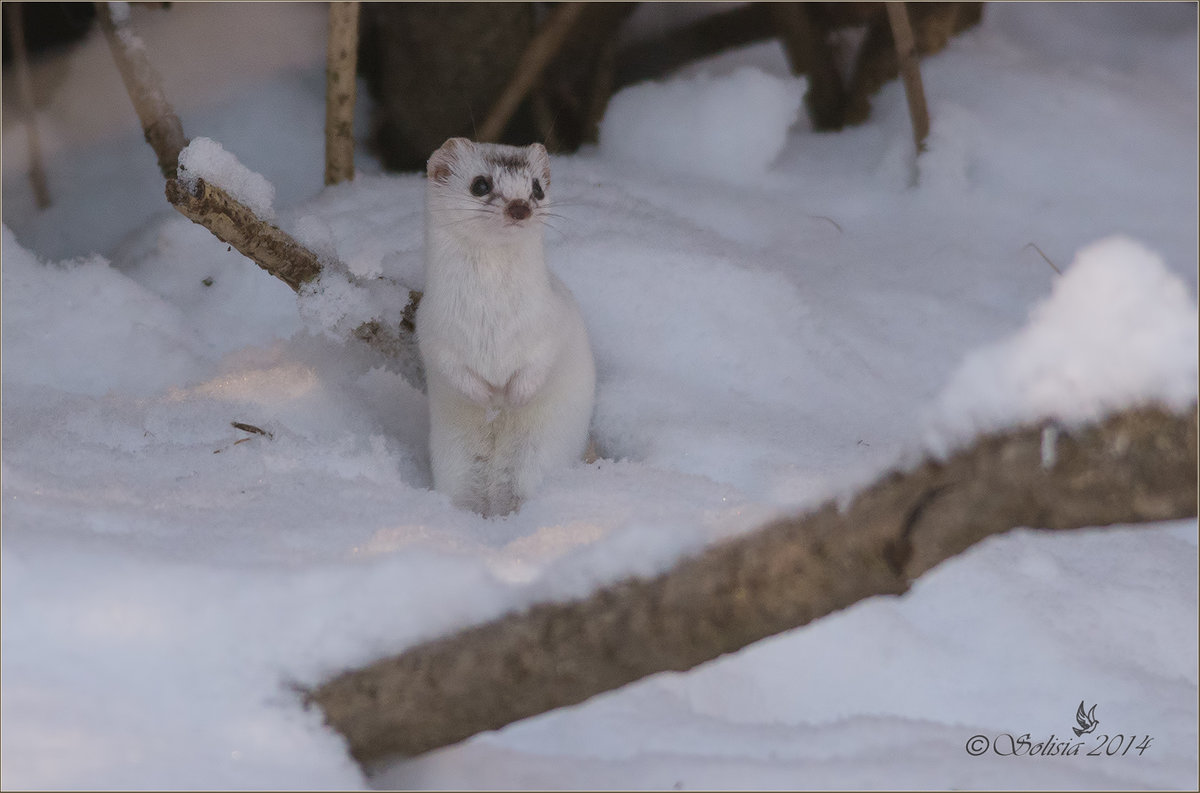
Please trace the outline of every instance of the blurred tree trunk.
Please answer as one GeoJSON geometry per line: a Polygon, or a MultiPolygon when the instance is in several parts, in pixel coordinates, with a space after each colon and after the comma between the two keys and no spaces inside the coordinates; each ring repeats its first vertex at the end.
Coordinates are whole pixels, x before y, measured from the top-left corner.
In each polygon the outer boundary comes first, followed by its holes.
{"type": "Polygon", "coordinates": [[[509,81],[493,104],[477,134],[477,139],[482,142],[497,142],[517,108],[526,97],[548,64],[559,52],[581,14],[587,10],[589,4],[581,2],[559,3],[544,21],[522,54],[509,81]]]}
{"type": "MultiPolygon", "coordinates": [[[[805,101],[815,129],[840,130],[844,125],[862,123],[869,115],[871,96],[886,82],[898,76],[899,65],[885,2],[808,3],[754,3],[716,13],[666,33],[625,46],[617,52],[616,89],[638,81],[663,78],[685,64],[740,46],[777,37],[783,44],[793,73],[809,75],[810,89],[805,101]],[[834,39],[838,31],[863,30],[864,38],[851,59],[853,66],[845,73],[838,67],[839,55],[834,39]]],[[[910,4],[909,10],[917,54],[926,55],[942,50],[952,35],[981,21],[983,4],[976,2],[924,2],[910,4]]]]}
{"type": "Polygon", "coordinates": [[[581,144],[597,141],[598,126],[616,84],[617,54],[617,38],[620,28],[636,7],[636,3],[620,2],[589,3],[571,30],[566,41],[543,74],[534,94],[534,111],[538,129],[543,141],[552,152],[574,152],[581,144]]]}
{"type": "Polygon", "coordinates": [[[360,68],[374,99],[372,145],[386,167],[393,170],[420,170],[428,157],[447,137],[460,136],[519,145],[541,140],[553,151],[573,151],[583,142],[595,140],[597,126],[615,82],[617,31],[636,5],[632,3],[542,4],[524,3],[378,3],[364,6],[360,68]]]}
{"type": "MultiPolygon", "coordinates": [[[[452,136],[476,137],[477,129],[512,76],[535,31],[534,7],[529,3],[365,3],[362,10],[360,69],[374,100],[372,143],[384,166],[392,170],[422,170],[429,155],[452,136]]],[[[536,130],[531,115],[524,107],[517,112],[503,140],[533,141],[536,130]]]]}

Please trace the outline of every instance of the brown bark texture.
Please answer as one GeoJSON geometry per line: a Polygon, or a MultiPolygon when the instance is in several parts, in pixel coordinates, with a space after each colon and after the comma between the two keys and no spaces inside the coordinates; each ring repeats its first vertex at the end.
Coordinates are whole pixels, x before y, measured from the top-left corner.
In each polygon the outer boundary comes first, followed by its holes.
{"type": "Polygon", "coordinates": [[[326,76],[325,167],[324,181],[328,185],[354,180],[354,142],[353,119],[356,100],[356,85],[355,81],[358,45],[359,2],[335,2],[329,4],[329,25],[326,76]]]}
{"type": "Polygon", "coordinates": [[[539,605],[428,643],[334,678],[305,696],[323,709],[326,721],[346,737],[352,755],[362,762],[416,755],[551,709],[571,705],[660,671],[681,671],[874,596],[902,594],[920,574],[988,536],[1016,527],[1063,529],[1196,516],[1197,507],[1197,416],[1195,406],[1182,417],[1154,407],[1127,410],[1096,424],[1070,430],[1043,425],[983,437],[944,461],[928,460],[911,471],[890,473],[865,489],[842,510],[832,503],[713,547],[654,578],[623,580],[579,601],[539,605]]]}
{"type": "Polygon", "coordinates": [[[187,146],[180,120],[165,97],[160,76],[150,63],[141,42],[124,23],[115,21],[106,2],[96,2],[96,8],[101,28],[107,40],[126,88],[143,127],[145,138],[157,155],[159,169],[165,178],[172,179],[176,176],[179,153],[187,146]]]}

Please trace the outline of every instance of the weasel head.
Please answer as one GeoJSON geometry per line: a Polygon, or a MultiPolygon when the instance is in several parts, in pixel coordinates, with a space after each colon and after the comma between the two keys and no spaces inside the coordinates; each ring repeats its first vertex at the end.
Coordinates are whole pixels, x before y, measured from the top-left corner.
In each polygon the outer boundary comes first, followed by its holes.
{"type": "Polygon", "coordinates": [[[472,142],[464,137],[448,139],[429,159],[427,165],[427,223],[453,236],[485,240],[512,239],[531,234],[541,234],[544,216],[549,206],[547,194],[550,184],[549,158],[545,147],[538,142],[525,147],[472,142]]]}

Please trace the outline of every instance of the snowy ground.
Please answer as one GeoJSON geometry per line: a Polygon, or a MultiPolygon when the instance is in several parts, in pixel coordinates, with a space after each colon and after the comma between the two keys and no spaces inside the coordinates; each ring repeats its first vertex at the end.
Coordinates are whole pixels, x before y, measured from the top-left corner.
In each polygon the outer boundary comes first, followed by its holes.
{"type": "MultiPolygon", "coordinates": [[[[583,595],[605,580],[660,570],[686,552],[859,485],[897,460],[1034,411],[1195,398],[1197,247],[1196,6],[989,5],[982,25],[921,65],[934,119],[928,152],[914,164],[903,91],[891,84],[877,97],[869,124],[838,134],[816,134],[794,114],[802,91],[775,44],[752,47],[615,99],[599,146],[553,161],[551,262],[582,303],[600,370],[594,429],[608,460],[556,474],[516,516],[490,521],[454,509],[429,488],[423,397],[371,352],[330,334],[289,289],[165,206],[161,183],[99,35],[38,74],[58,89],[41,112],[54,207],[37,213],[24,176],[24,135],[6,102],[3,139],[2,782],[5,788],[639,787],[660,788],[1197,787],[1197,521],[1043,535],[1022,529],[987,541],[924,576],[904,598],[877,598],[684,674],[666,674],[363,777],[316,712],[304,712],[290,688],[532,602],[583,595]],[[968,754],[971,738],[1066,741],[1080,700],[1096,705],[1100,726],[1076,756],[968,754]],[[1101,734],[1120,735],[1131,751],[1087,757],[1101,734]],[[268,429],[271,438],[234,429],[233,420],[268,429]],[[1060,279],[1030,243],[1067,271],[1060,279]]],[[[422,178],[386,175],[364,154],[356,182],[322,190],[322,6],[177,4],[166,13],[136,8],[132,16],[191,137],[211,137],[274,185],[277,222],[367,274],[385,273],[420,286],[422,178]]]]}

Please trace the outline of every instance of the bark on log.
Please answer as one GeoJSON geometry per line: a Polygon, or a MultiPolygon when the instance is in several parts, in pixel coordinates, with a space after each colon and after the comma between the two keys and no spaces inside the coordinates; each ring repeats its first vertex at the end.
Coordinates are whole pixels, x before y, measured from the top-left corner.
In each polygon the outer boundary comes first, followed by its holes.
{"type": "Polygon", "coordinates": [[[565,2],[558,5],[538,31],[521,57],[511,79],[489,112],[478,134],[478,140],[486,142],[499,140],[513,114],[541,75],[544,68],[554,58],[576,22],[587,7],[589,3],[575,2],[565,2]]]}
{"type": "Polygon", "coordinates": [[[336,2],[329,3],[329,25],[326,78],[325,163],[325,184],[330,185],[354,179],[354,149],[353,118],[356,99],[356,71],[358,43],[359,2],[336,2]]]}
{"type": "Polygon", "coordinates": [[[944,462],[928,461],[910,472],[889,474],[862,492],[842,511],[831,502],[806,515],[776,522],[752,534],[715,546],[654,579],[627,579],[576,602],[540,605],[420,646],[341,675],[305,695],[324,710],[326,721],[346,737],[352,755],[361,762],[419,754],[554,708],[571,705],[660,671],[684,670],[875,595],[904,593],[917,576],[985,537],[1019,526],[1059,529],[1196,516],[1197,418],[1195,406],[1183,417],[1154,408],[1133,409],[1075,431],[1033,426],[983,438],[944,462]],[[1055,432],[1053,463],[1048,465],[1043,449],[1049,432],[1055,432]]]}
{"type": "Polygon", "coordinates": [[[144,131],[145,138],[157,155],[159,169],[165,178],[174,179],[177,173],[178,156],[187,143],[178,117],[164,95],[161,78],[147,58],[141,41],[128,29],[123,20],[114,20],[108,3],[96,2],[96,8],[100,24],[144,131]]]}

